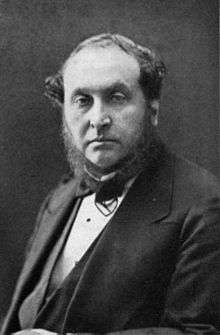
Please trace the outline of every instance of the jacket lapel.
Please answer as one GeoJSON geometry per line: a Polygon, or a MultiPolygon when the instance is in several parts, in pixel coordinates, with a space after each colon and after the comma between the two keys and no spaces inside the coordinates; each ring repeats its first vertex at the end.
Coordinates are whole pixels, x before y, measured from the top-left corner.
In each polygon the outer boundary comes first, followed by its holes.
{"type": "Polygon", "coordinates": [[[151,257],[161,251],[158,246],[160,241],[159,240],[158,229],[165,231],[166,228],[156,225],[151,224],[167,216],[170,210],[172,190],[173,166],[173,159],[171,155],[167,153],[160,162],[160,168],[150,171],[145,171],[140,175],[132,186],[123,202],[111,221],[107,226],[95,247],[82,273],[81,277],[75,290],[67,313],[63,331],[65,332],[72,331],[82,332],[87,330],[93,331],[115,329],[121,329],[126,323],[135,309],[142,304],[145,297],[147,289],[151,290],[151,285],[146,286],[146,283],[152,281],[152,262],[151,257]],[[141,291],[145,286],[145,294],[141,291]],[[143,267],[143,260],[145,263],[143,267]]]}
{"type": "Polygon", "coordinates": [[[73,198],[74,187],[71,183],[63,194],[63,190],[58,190],[56,195],[49,204],[49,207],[46,208],[43,214],[42,220],[36,235],[37,237],[33,241],[31,249],[28,255],[26,263],[24,264],[24,268],[22,272],[22,281],[26,281],[26,277],[29,277],[30,273],[36,281],[38,281],[35,271],[36,268],[38,273],[42,272],[38,270],[42,267],[43,268],[51,251],[65,227],[71,213],[74,207],[74,212],[77,212],[80,201],[73,198]]]}
{"type": "MultiPolygon", "coordinates": [[[[65,226],[71,213],[74,215],[77,211],[81,201],[79,197],[87,193],[87,191],[81,191],[76,185],[74,180],[69,181],[71,182],[61,184],[59,188],[47,198],[42,207],[40,216],[38,219],[39,225],[33,235],[30,251],[28,253],[20,276],[18,280],[12,302],[1,331],[6,334],[14,329],[9,328],[18,322],[17,318],[19,305],[25,298],[35,287],[39,280],[39,276],[42,272],[48,257],[51,253],[53,248],[64,229],[68,230],[65,226]]],[[[42,297],[43,289],[38,297],[36,308],[40,305],[42,297]]],[[[59,247],[53,254],[53,262],[59,250],[59,247]]]]}

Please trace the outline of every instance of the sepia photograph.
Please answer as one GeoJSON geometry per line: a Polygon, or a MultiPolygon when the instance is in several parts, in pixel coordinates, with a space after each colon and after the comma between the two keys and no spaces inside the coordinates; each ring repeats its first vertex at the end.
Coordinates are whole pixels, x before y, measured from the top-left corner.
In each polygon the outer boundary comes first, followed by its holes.
{"type": "Polygon", "coordinates": [[[0,335],[71,335],[76,334],[141,335],[220,335],[220,171],[219,58],[219,0],[0,0],[0,281],[0,335]]]}

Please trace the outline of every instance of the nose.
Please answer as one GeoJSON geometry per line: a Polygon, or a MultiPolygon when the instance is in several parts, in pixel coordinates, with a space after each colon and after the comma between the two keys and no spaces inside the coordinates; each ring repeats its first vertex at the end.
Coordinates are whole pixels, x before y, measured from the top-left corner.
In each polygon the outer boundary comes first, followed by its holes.
{"type": "Polygon", "coordinates": [[[92,108],[90,111],[90,127],[95,129],[99,132],[102,130],[107,128],[111,126],[112,122],[112,121],[111,117],[110,117],[106,107],[102,101],[100,100],[95,100],[92,108]]]}

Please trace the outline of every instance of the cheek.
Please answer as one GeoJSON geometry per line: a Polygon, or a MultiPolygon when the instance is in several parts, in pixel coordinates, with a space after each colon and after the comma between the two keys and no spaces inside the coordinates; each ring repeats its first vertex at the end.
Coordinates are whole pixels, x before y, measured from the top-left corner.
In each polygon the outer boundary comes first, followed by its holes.
{"type": "Polygon", "coordinates": [[[78,137],[83,135],[85,131],[86,125],[86,123],[84,119],[81,115],[77,113],[73,113],[70,109],[67,108],[64,114],[65,120],[69,129],[74,137],[78,137]]]}
{"type": "Polygon", "coordinates": [[[138,138],[142,132],[145,127],[146,123],[146,116],[144,111],[135,109],[136,108],[130,108],[125,111],[125,113],[122,113],[118,119],[116,121],[116,126],[122,130],[126,137],[138,138]]]}

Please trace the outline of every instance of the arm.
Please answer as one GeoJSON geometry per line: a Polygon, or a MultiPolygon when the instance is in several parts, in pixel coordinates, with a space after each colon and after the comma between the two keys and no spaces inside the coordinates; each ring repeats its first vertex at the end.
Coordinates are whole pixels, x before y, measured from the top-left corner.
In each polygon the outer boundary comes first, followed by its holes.
{"type": "Polygon", "coordinates": [[[192,208],[189,212],[184,222],[180,238],[180,247],[175,270],[172,276],[170,285],[167,296],[164,315],[161,325],[177,325],[177,328],[188,329],[194,334],[214,334],[218,332],[212,329],[220,329],[220,287],[219,283],[220,275],[220,207],[219,200],[214,199],[205,206],[200,206],[192,208]]]}
{"type": "Polygon", "coordinates": [[[213,199],[205,204],[201,204],[192,208],[186,216],[181,229],[179,249],[174,273],[172,275],[166,298],[164,310],[159,327],[146,328],[109,333],[108,335],[187,335],[214,335],[220,334],[220,205],[219,200],[213,199]]]}
{"type": "MultiPolygon", "coordinates": [[[[17,282],[15,290],[11,304],[7,314],[3,322],[3,324],[0,330],[0,334],[2,335],[11,334],[13,330],[14,331],[20,329],[17,311],[18,311],[20,301],[24,297],[20,296],[20,291],[22,284],[23,281],[22,276],[22,272],[21,270],[20,276],[17,282]]],[[[31,248],[31,246],[36,235],[42,220],[42,218],[48,206],[49,201],[51,197],[52,193],[50,193],[46,198],[42,204],[40,210],[38,214],[34,228],[34,232],[32,234],[28,244],[25,251],[26,259],[28,255],[31,248]]]]}

